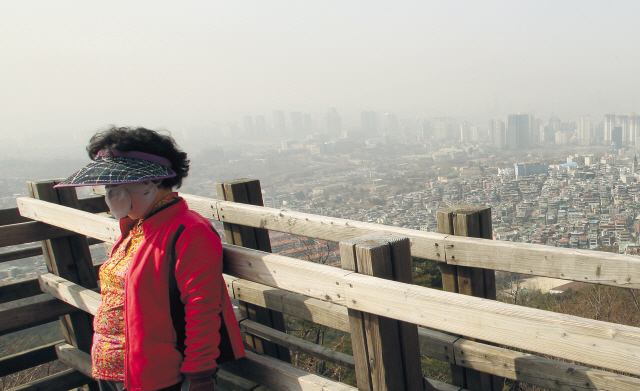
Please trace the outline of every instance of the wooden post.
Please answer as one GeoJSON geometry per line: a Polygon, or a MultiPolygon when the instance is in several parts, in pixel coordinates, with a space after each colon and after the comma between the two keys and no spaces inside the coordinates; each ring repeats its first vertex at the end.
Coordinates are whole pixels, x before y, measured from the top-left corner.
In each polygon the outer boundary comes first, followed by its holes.
{"type": "MultiPolygon", "coordinates": [[[[430,384],[423,384],[419,347],[418,330],[416,325],[350,309],[348,310],[353,352],[355,361],[357,385],[360,391],[433,390],[430,384]]],[[[359,273],[412,284],[412,268],[409,238],[379,233],[340,242],[340,249],[342,268],[359,273]]]]}
{"type": "MultiPolygon", "coordinates": [[[[243,178],[224,182],[216,183],[218,199],[254,205],[263,206],[262,194],[259,180],[243,178]]],[[[227,243],[271,253],[270,241],[267,229],[255,228],[234,224],[224,223],[225,232],[227,243]]],[[[240,301],[239,306],[242,316],[261,324],[271,327],[279,331],[286,332],[283,313],[240,301]]],[[[268,355],[290,363],[290,353],[288,348],[273,343],[252,335],[245,333],[245,341],[259,353],[268,355]]]]}
{"type": "MultiPolygon", "coordinates": [[[[491,207],[468,205],[461,205],[437,211],[438,232],[451,235],[492,239],[491,207]]],[[[496,294],[495,271],[493,270],[444,264],[440,264],[444,291],[452,292],[495,300],[496,294]]],[[[472,391],[501,391],[503,387],[500,383],[504,379],[471,369],[451,364],[452,381],[453,385],[466,388],[472,391]]]]}
{"type": "MultiPolygon", "coordinates": [[[[86,236],[82,235],[73,235],[71,236],[42,241],[43,253],[49,272],[90,289],[98,288],[98,278],[94,268],[86,236]]],[[[60,317],[63,334],[67,342],[86,353],[90,353],[92,344],[93,330],[93,316],[84,312],[78,312],[60,317]]],[[[27,183],[30,196],[34,198],[74,208],[80,208],[76,192],[74,188],[53,189],[57,181],[47,180],[45,181],[31,181],[27,183]]],[[[97,383],[93,382],[89,385],[89,390],[98,390],[97,383]]]]}

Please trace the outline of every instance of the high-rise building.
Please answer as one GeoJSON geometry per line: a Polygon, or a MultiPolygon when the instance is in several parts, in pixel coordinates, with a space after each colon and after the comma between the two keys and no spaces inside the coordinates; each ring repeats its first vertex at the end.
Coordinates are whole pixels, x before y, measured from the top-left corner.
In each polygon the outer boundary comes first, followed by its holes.
{"type": "Polygon", "coordinates": [[[640,117],[633,112],[629,117],[629,131],[631,139],[630,140],[631,144],[635,145],[636,147],[640,146],[640,117]]]}
{"type": "Polygon", "coordinates": [[[611,143],[614,144],[616,149],[621,149],[623,145],[623,130],[621,126],[615,126],[612,131],[611,134],[611,143]]]}
{"type": "Polygon", "coordinates": [[[489,142],[492,147],[499,149],[505,149],[505,124],[503,120],[498,119],[496,120],[493,119],[489,121],[489,142]]]}
{"type": "Polygon", "coordinates": [[[264,115],[256,115],[255,118],[255,134],[259,137],[265,137],[267,132],[267,130],[266,119],[264,115]]]}
{"type": "Polygon", "coordinates": [[[303,132],[304,123],[303,120],[303,114],[300,112],[292,112],[290,113],[291,119],[291,133],[293,137],[300,137],[304,135],[303,132]]]}
{"type": "Polygon", "coordinates": [[[397,133],[399,130],[399,122],[397,116],[393,113],[385,113],[383,116],[384,120],[384,124],[385,130],[386,131],[393,134],[393,133],[397,133]]]}
{"type": "Polygon", "coordinates": [[[369,136],[377,134],[378,130],[378,123],[377,114],[373,111],[362,111],[361,114],[361,121],[362,129],[365,135],[369,136]]]}
{"type": "Polygon", "coordinates": [[[286,130],[285,115],[283,110],[275,110],[277,111],[273,111],[273,126],[274,132],[276,136],[285,136],[286,134],[286,130]]]}
{"type": "Polygon", "coordinates": [[[330,108],[327,112],[325,117],[325,121],[326,131],[329,135],[336,137],[340,136],[342,132],[341,119],[338,113],[336,108],[330,108]]]}
{"type": "Polygon", "coordinates": [[[612,138],[612,132],[614,128],[616,125],[616,118],[615,114],[606,114],[605,116],[604,127],[604,139],[607,145],[611,142],[612,138]]]}
{"type": "Polygon", "coordinates": [[[456,122],[453,118],[445,117],[438,117],[434,118],[433,125],[433,134],[436,139],[449,139],[456,138],[457,134],[456,129],[456,122]]]}
{"type": "Polygon", "coordinates": [[[589,115],[580,118],[578,125],[578,130],[577,134],[578,144],[581,145],[589,145],[592,138],[591,120],[589,115]]]}
{"type": "Polygon", "coordinates": [[[248,115],[243,117],[243,127],[244,135],[248,137],[250,137],[254,136],[255,132],[254,122],[252,116],[248,115]]]}
{"type": "Polygon", "coordinates": [[[531,134],[530,127],[531,125],[530,114],[513,114],[508,116],[506,135],[506,149],[518,149],[531,147],[531,134]]]}

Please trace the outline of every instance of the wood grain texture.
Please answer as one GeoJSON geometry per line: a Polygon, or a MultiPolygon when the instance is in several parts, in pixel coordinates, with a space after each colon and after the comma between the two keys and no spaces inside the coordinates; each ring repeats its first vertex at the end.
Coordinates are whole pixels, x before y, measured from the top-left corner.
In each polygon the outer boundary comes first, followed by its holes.
{"type": "Polygon", "coordinates": [[[640,375],[640,328],[614,324],[529,308],[520,307],[494,301],[393,282],[355,274],[345,276],[346,298],[347,306],[353,309],[385,316],[469,337],[514,347],[610,369],[640,375]]]}
{"type": "MultiPolygon", "coordinates": [[[[91,359],[90,355],[66,343],[62,343],[55,346],[58,359],[70,367],[90,377],[91,375],[91,359]]],[[[218,373],[218,377],[217,381],[219,386],[229,390],[246,391],[251,391],[256,390],[259,386],[259,384],[244,379],[229,373],[221,369],[218,373]]]]}
{"type": "Polygon", "coordinates": [[[4,310],[0,310],[0,318],[3,322],[0,322],[0,335],[6,334],[27,328],[59,320],[60,316],[80,311],[72,306],[52,297],[52,298],[34,303],[4,310]]]}
{"type": "Polygon", "coordinates": [[[97,384],[90,378],[80,372],[73,369],[69,369],[37,380],[11,389],[11,391],[53,391],[68,390],[83,386],[88,383],[94,384],[97,388],[97,384]]]}
{"type": "Polygon", "coordinates": [[[353,357],[347,354],[341,353],[314,343],[287,334],[248,319],[240,320],[240,325],[243,330],[264,339],[280,345],[285,346],[291,350],[304,353],[319,359],[337,364],[347,368],[355,369],[355,365],[353,357]]]}
{"type": "MultiPolygon", "coordinates": [[[[65,279],[88,288],[98,288],[98,277],[94,270],[86,236],[79,234],[66,237],[42,241],[43,254],[49,271],[65,279]]],[[[67,342],[86,352],[90,352],[93,340],[93,318],[84,312],[75,312],[60,318],[63,333],[67,342]]],[[[50,180],[46,181],[33,181],[27,182],[29,193],[33,198],[73,209],[79,209],[79,202],[75,188],[66,188],[54,189],[55,181],[50,180]]],[[[91,385],[90,390],[97,390],[96,385],[91,385]]]]}
{"type": "Polygon", "coordinates": [[[37,277],[27,279],[0,286],[0,304],[20,299],[37,295],[42,293],[37,277]]]}
{"type": "Polygon", "coordinates": [[[356,388],[321,376],[296,367],[292,365],[267,356],[261,356],[251,352],[247,352],[247,357],[228,363],[222,364],[220,368],[241,377],[261,384],[272,390],[285,391],[357,391],[356,388]]]}
{"type": "Polygon", "coordinates": [[[38,277],[42,291],[60,300],[84,311],[92,315],[95,315],[101,303],[101,297],[100,293],[94,291],[50,273],[46,273],[38,277]]]}
{"type": "Polygon", "coordinates": [[[72,232],[61,228],[35,221],[2,226],[0,226],[0,247],[4,247],[39,241],[54,238],[58,238],[71,235],[74,233],[72,232]]]}
{"type": "MultiPolygon", "coordinates": [[[[452,363],[456,362],[462,366],[544,387],[551,385],[578,389],[585,384],[584,379],[591,379],[591,383],[600,389],[604,389],[616,391],[627,391],[638,389],[640,380],[631,377],[585,367],[574,364],[568,364],[545,358],[525,354],[506,349],[467,340],[429,329],[419,328],[420,350],[423,355],[452,363]]],[[[346,308],[330,303],[326,303],[329,307],[317,308],[313,306],[308,307],[309,318],[301,317],[307,320],[317,319],[312,313],[316,311],[333,312],[331,316],[321,315],[317,317],[328,319],[343,318],[342,324],[346,324],[346,308]]],[[[258,288],[258,284],[245,281],[245,290],[251,289],[262,292],[267,296],[279,291],[270,287],[258,288]]],[[[99,303],[95,295],[88,294],[81,300],[87,302],[94,299],[95,303],[87,307],[96,307],[99,303]]],[[[234,277],[226,276],[226,280],[232,280],[235,285],[244,281],[234,277]]],[[[319,301],[295,294],[290,295],[302,298],[298,301],[304,304],[304,300],[319,301]]],[[[266,298],[263,302],[272,304],[281,305],[279,301],[266,298]]],[[[260,294],[252,294],[244,298],[259,298],[260,294]]],[[[336,323],[332,321],[325,325],[330,327],[336,323]]],[[[288,301],[293,303],[293,297],[288,301]]]]}
{"type": "MultiPolygon", "coordinates": [[[[216,183],[218,198],[226,200],[259,206],[263,206],[262,194],[259,180],[242,179],[216,183]]],[[[227,243],[271,253],[271,247],[268,233],[266,229],[234,224],[224,223],[227,243]]],[[[247,303],[240,302],[239,306],[243,315],[250,319],[284,332],[285,326],[283,314],[247,303]]],[[[248,344],[258,351],[290,363],[290,352],[282,346],[271,343],[267,341],[263,341],[247,332],[245,338],[248,344]]]]}
{"type": "Polygon", "coordinates": [[[49,362],[53,361],[57,359],[55,348],[55,345],[64,341],[59,341],[50,343],[7,356],[0,358],[0,377],[2,377],[49,362]]]}
{"type": "Polygon", "coordinates": [[[413,255],[423,258],[437,260],[444,262],[444,251],[441,257],[437,257],[435,243],[444,239],[445,235],[389,226],[303,213],[256,206],[224,201],[218,202],[220,221],[224,222],[268,229],[303,236],[337,242],[378,232],[385,232],[410,237],[413,255]]]}
{"type": "Polygon", "coordinates": [[[21,214],[35,220],[61,228],[105,241],[106,242],[115,242],[120,233],[120,229],[117,221],[111,218],[86,212],[71,208],[35,199],[20,196],[17,200],[21,214]]]}
{"type": "MultiPolygon", "coordinates": [[[[364,379],[358,381],[358,389],[387,390],[420,390],[424,388],[420,366],[420,358],[418,337],[416,325],[412,325],[382,316],[351,311],[350,322],[352,333],[352,344],[356,346],[363,345],[366,355],[359,357],[360,351],[354,348],[354,355],[356,362],[356,370],[369,371],[370,384],[364,379]],[[358,339],[363,339],[361,343],[355,343],[358,339]],[[358,365],[359,360],[363,363],[358,365]]],[[[341,253],[345,251],[344,261],[347,267],[353,268],[354,262],[351,258],[355,254],[355,270],[359,273],[389,279],[398,279],[408,282],[412,282],[410,243],[408,238],[382,233],[377,233],[340,242],[341,253]]]]}

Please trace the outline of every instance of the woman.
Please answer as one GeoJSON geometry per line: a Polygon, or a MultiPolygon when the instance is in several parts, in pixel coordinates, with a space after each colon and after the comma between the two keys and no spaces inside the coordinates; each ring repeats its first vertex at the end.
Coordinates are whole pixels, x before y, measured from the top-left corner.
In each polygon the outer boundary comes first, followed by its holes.
{"type": "Polygon", "coordinates": [[[93,136],[87,149],[92,162],[56,187],[106,185],[105,199],[112,213],[120,222],[121,234],[113,248],[110,258],[100,269],[102,303],[94,319],[94,334],[92,350],[92,374],[99,382],[101,390],[156,391],[180,390],[186,376],[189,391],[214,390],[214,379],[219,363],[245,356],[241,337],[222,275],[222,245],[214,228],[205,218],[189,210],[186,204],[173,189],[179,188],[189,169],[187,154],[181,151],[171,137],[143,128],[111,128],[93,136]]]}

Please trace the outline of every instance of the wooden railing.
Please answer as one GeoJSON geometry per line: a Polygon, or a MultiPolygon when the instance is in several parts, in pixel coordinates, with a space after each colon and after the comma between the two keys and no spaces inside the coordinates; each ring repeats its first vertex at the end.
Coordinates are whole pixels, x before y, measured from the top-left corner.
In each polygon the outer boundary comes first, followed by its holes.
{"type": "MultiPolygon", "coordinates": [[[[225,244],[225,278],[230,295],[238,300],[347,332],[351,331],[348,311],[352,310],[419,325],[418,336],[421,354],[477,371],[553,389],[640,390],[640,328],[631,327],[528,308],[406,284],[225,244]],[[520,352],[512,348],[555,357],[566,362],[520,352]]],[[[640,283],[640,261],[637,257],[437,234],[199,197],[183,195],[192,209],[211,219],[247,227],[267,229],[338,242],[382,232],[409,238],[412,255],[446,264],[523,273],[624,287],[638,288],[640,283]]],[[[79,233],[101,241],[113,242],[118,234],[117,222],[105,216],[29,198],[19,198],[18,203],[21,215],[40,222],[28,234],[40,240],[44,231],[57,235],[79,233]]],[[[324,384],[332,389],[353,389],[270,358],[250,353],[248,359],[228,367],[221,377],[236,385],[243,377],[253,382],[243,389],[254,389],[260,384],[276,389],[308,389],[324,384]]],[[[11,313],[3,311],[0,332],[6,333],[42,321],[79,309],[92,313],[99,303],[99,294],[53,275],[43,275],[41,279],[42,289],[58,299],[37,308],[38,313],[49,305],[47,314],[33,315],[34,308],[20,308],[11,313]]],[[[357,365],[354,358],[298,339],[248,319],[241,321],[241,326],[249,333],[268,341],[352,368],[357,365]]],[[[87,355],[66,344],[58,347],[56,356],[86,374],[87,355]]],[[[21,296],[10,292],[19,285],[32,294],[38,282],[33,280],[0,289],[0,298],[21,296]]],[[[428,380],[424,389],[458,390],[462,389],[428,380]]],[[[52,347],[42,348],[51,354],[52,347]]]]}

